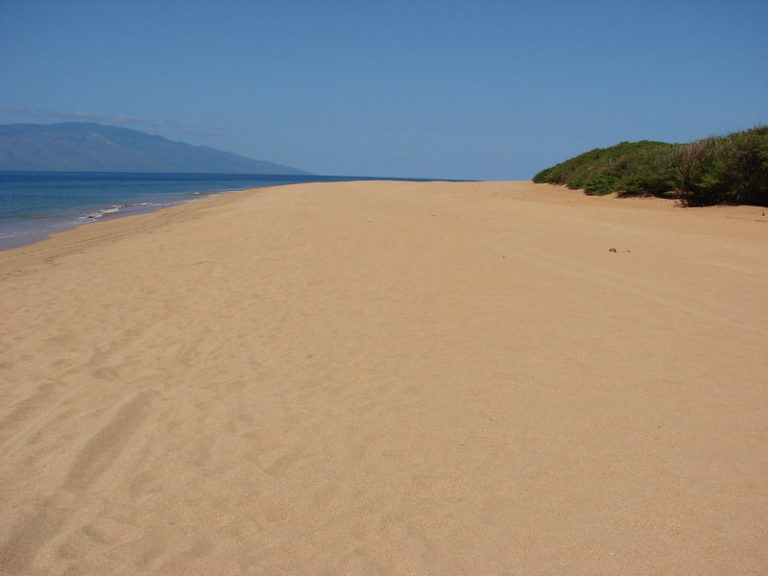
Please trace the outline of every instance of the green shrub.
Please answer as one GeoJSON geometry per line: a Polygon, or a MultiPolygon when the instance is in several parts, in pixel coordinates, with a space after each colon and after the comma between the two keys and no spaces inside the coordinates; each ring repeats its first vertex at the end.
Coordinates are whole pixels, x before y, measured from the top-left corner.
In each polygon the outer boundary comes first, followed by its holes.
{"type": "Polygon", "coordinates": [[[673,190],[685,205],[703,205],[719,203],[742,203],[768,206],[768,127],[762,126],[743,132],[737,132],[721,138],[709,138],[685,144],[672,144],[651,141],[623,142],[609,148],[595,149],[543,170],[534,176],[534,182],[562,184],[574,189],[583,189],[587,194],[602,195],[617,192],[622,196],[650,195],[667,197],[673,190]]]}
{"type": "Polygon", "coordinates": [[[584,188],[586,193],[589,195],[596,195],[600,196],[610,194],[619,190],[620,179],[616,174],[609,171],[602,171],[592,176],[584,188]]]}

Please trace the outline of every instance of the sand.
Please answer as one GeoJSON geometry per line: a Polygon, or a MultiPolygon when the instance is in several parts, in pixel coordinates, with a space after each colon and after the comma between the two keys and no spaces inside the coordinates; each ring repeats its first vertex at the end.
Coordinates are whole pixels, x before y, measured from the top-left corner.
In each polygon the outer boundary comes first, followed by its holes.
{"type": "Polygon", "coordinates": [[[290,186],[217,196],[150,214],[85,226],[28,247],[0,253],[0,573],[38,575],[461,575],[653,575],[766,574],[768,564],[768,216],[758,207],[678,208],[673,202],[654,199],[591,198],[560,188],[523,182],[467,183],[352,182],[290,186]]]}

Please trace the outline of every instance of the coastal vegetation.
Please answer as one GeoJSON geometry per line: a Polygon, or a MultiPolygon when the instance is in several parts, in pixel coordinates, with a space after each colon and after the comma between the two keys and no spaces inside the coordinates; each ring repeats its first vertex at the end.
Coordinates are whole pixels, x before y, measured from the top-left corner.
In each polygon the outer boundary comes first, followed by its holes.
{"type": "Polygon", "coordinates": [[[719,137],[711,137],[684,144],[674,144],[652,141],[624,142],[608,148],[592,150],[544,170],[534,176],[534,182],[566,185],[573,189],[582,189],[589,195],[602,195],[617,193],[621,196],[650,196],[677,197],[685,206],[698,206],[718,204],[747,204],[768,206],[768,126],[759,126],[750,130],[742,131],[719,137]]]}

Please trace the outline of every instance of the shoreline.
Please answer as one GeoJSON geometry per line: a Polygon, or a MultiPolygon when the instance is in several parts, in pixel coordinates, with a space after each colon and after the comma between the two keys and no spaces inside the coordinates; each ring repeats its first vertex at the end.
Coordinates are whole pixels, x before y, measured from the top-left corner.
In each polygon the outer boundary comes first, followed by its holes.
{"type": "MultiPolygon", "coordinates": [[[[549,197],[544,196],[535,200],[543,202],[570,203],[576,199],[594,202],[596,206],[606,202],[626,203],[629,209],[667,209],[708,212],[715,214],[719,211],[733,211],[733,218],[749,218],[757,222],[768,222],[767,211],[764,207],[748,205],[722,205],[691,207],[680,206],[675,198],[643,197],[620,197],[615,194],[600,196],[589,196],[578,190],[572,190],[563,185],[543,184],[534,184],[530,181],[458,181],[405,179],[401,180],[366,178],[367,179],[283,184],[218,191],[202,191],[190,193],[190,198],[167,204],[143,207],[133,206],[134,210],[124,212],[119,210],[113,212],[107,207],[99,217],[92,218],[88,215],[77,217],[82,222],[78,224],[72,223],[67,227],[48,232],[42,232],[31,234],[34,240],[26,240],[17,245],[0,246],[0,255],[9,251],[35,246],[60,235],[75,232],[94,224],[102,224],[158,213],[194,202],[221,196],[228,196],[240,193],[253,193],[257,191],[277,188],[329,183],[375,183],[398,182],[461,184],[472,185],[529,184],[549,189],[549,197]],[[555,191],[560,194],[554,196],[555,191]]],[[[17,237],[2,238],[2,240],[10,240],[17,237]]]]}
{"type": "Polygon", "coordinates": [[[59,234],[74,230],[93,224],[107,222],[129,217],[151,213],[216,195],[232,193],[241,190],[227,190],[220,192],[199,192],[191,193],[189,198],[172,202],[151,205],[147,203],[115,205],[111,204],[99,209],[88,211],[82,215],[74,217],[60,217],[60,222],[52,225],[48,231],[41,230],[16,234],[12,236],[0,237],[0,253],[10,250],[36,244],[59,234]]]}
{"type": "Polygon", "coordinates": [[[39,254],[50,254],[49,259],[81,250],[85,246],[111,242],[113,239],[145,234],[157,227],[161,227],[168,221],[178,218],[183,220],[186,206],[221,198],[224,204],[230,196],[246,193],[257,193],[262,190],[283,187],[276,186],[209,193],[181,202],[136,212],[114,214],[107,217],[85,222],[79,225],[49,233],[32,242],[0,250],[0,278],[1,276],[5,257],[13,261],[19,258],[26,259],[28,255],[39,254]]]}
{"type": "Polygon", "coordinates": [[[308,176],[218,174],[97,173],[63,172],[0,172],[0,179],[3,189],[3,213],[0,219],[0,251],[33,243],[54,233],[79,227],[104,218],[149,212],[211,195],[261,187],[310,182],[369,180],[374,179],[316,175],[308,176]],[[44,196],[51,196],[42,210],[38,199],[44,196]]]}
{"type": "Polygon", "coordinates": [[[6,328],[0,335],[0,447],[6,456],[0,470],[0,572],[53,575],[310,574],[687,574],[762,574],[768,567],[765,437],[768,433],[768,267],[768,221],[759,207],[676,208],[668,200],[597,197],[530,182],[468,182],[351,181],[292,185],[232,192],[58,233],[39,243],[0,252],[1,314],[6,328]]]}

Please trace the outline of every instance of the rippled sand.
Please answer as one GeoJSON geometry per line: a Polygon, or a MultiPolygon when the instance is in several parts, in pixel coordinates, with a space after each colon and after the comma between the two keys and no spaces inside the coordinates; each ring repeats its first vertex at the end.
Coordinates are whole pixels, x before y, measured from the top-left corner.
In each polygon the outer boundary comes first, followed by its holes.
{"type": "Polygon", "coordinates": [[[356,182],[291,186],[214,197],[146,215],[86,226],[35,245],[0,253],[0,573],[38,575],[329,575],[362,574],[489,575],[766,574],[768,566],[768,220],[759,207],[681,209],[666,201],[585,197],[574,191],[522,182],[478,183],[356,182]]]}

